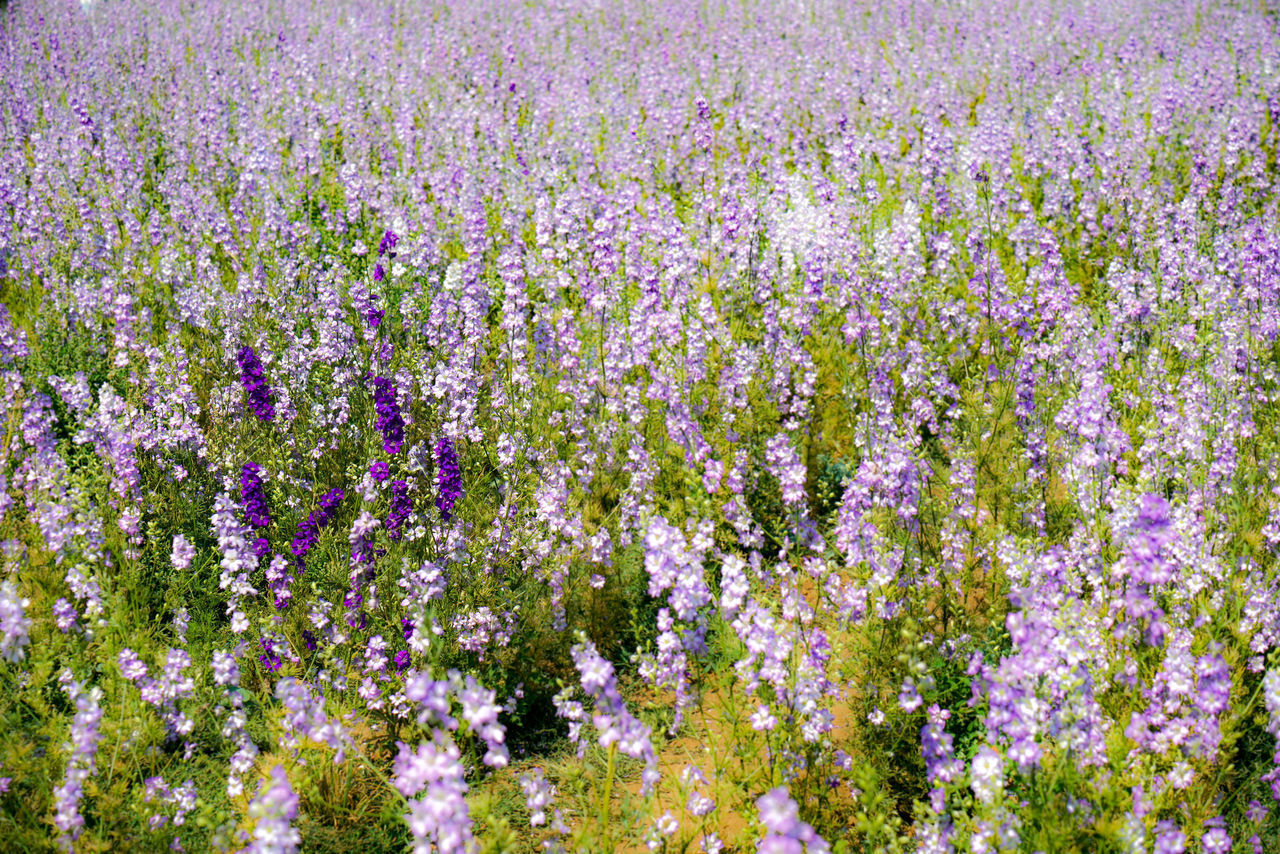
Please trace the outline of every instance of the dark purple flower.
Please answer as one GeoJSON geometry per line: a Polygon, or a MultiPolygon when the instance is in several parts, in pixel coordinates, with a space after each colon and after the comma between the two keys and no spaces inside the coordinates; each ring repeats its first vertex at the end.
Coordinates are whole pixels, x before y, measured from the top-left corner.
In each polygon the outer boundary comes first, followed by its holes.
{"type": "Polygon", "coordinates": [[[392,230],[387,230],[384,235],[379,245],[379,254],[394,258],[396,254],[395,249],[398,241],[398,237],[392,230]]]}
{"type": "Polygon", "coordinates": [[[436,505],[440,512],[442,519],[447,522],[451,520],[456,502],[463,496],[463,490],[460,470],[455,449],[448,437],[440,439],[436,447],[438,492],[436,500],[436,505]]]}
{"type": "Polygon", "coordinates": [[[394,663],[398,670],[404,670],[410,663],[410,653],[406,650],[401,650],[396,653],[394,657],[394,663]]]}
{"type": "Polygon", "coordinates": [[[396,398],[396,389],[391,381],[381,376],[373,379],[375,408],[377,412],[376,427],[384,438],[384,451],[390,455],[398,454],[404,443],[404,424],[396,398]]]}
{"type": "Polygon", "coordinates": [[[381,483],[386,481],[390,475],[390,471],[389,466],[386,461],[379,460],[373,463],[370,467],[369,471],[375,481],[381,483]]]}
{"type": "Polygon", "coordinates": [[[249,462],[244,464],[241,476],[241,494],[246,520],[254,527],[259,529],[268,527],[271,522],[269,510],[266,500],[262,478],[258,475],[261,470],[257,463],[249,462]]]}
{"type": "Polygon", "coordinates": [[[249,405],[261,422],[268,423],[272,421],[275,413],[272,401],[272,392],[265,380],[262,364],[251,346],[245,346],[237,353],[237,360],[241,370],[241,381],[248,396],[249,405]]]}
{"type": "Polygon", "coordinates": [[[340,488],[335,488],[321,497],[319,509],[311,513],[308,519],[299,523],[296,535],[291,545],[291,553],[300,561],[317,542],[319,530],[326,526],[332,518],[337,507],[344,498],[344,491],[340,488]]]}
{"type": "Polygon", "coordinates": [[[392,481],[391,489],[392,493],[390,511],[385,524],[388,540],[397,541],[402,537],[401,527],[412,511],[413,507],[412,500],[409,496],[407,482],[403,480],[392,481]]]}

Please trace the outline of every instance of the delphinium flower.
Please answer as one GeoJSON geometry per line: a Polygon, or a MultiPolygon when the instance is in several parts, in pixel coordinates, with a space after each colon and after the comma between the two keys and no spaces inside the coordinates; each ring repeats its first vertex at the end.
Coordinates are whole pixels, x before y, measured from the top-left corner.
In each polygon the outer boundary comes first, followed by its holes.
{"type": "Polygon", "coordinates": [[[472,840],[472,824],[466,799],[465,769],[460,759],[460,750],[444,732],[435,729],[432,741],[420,743],[416,751],[403,742],[399,742],[399,751],[393,766],[393,785],[410,802],[406,820],[415,843],[415,852],[446,851],[464,851],[472,840]]]}
{"type": "Polygon", "coordinates": [[[227,792],[229,798],[237,798],[243,791],[242,775],[250,771],[258,754],[258,749],[246,732],[247,717],[239,684],[240,674],[237,659],[247,644],[243,644],[232,652],[217,650],[212,653],[211,668],[215,684],[225,686],[227,699],[231,707],[221,729],[221,735],[235,745],[236,749],[229,761],[227,792]]]}
{"type": "Polygon", "coordinates": [[[988,745],[983,745],[970,762],[970,784],[977,799],[983,804],[992,805],[1000,795],[1003,789],[1004,760],[1002,756],[988,745]]]}
{"type": "Polygon", "coordinates": [[[676,832],[679,827],[679,822],[668,810],[656,818],[644,836],[645,847],[650,851],[657,851],[665,846],[665,840],[676,832]]]}
{"type": "Polygon", "coordinates": [[[409,486],[405,480],[393,480],[391,486],[391,495],[390,506],[385,525],[388,539],[392,541],[399,541],[403,535],[402,528],[404,523],[413,512],[413,504],[409,494],[409,486]]]}
{"type": "MultiPolygon", "coordinates": [[[[1231,672],[1222,657],[1212,652],[1203,656],[1193,656],[1194,634],[1190,629],[1180,627],[1171,632],[1167,641],[1164,662],[1146,694],[1149,703],[1147,708],[1133,713],[1124,733],[1143,749],[1156,754],[1165,754],[1175,747],[1184,755],[1197,756],[1212,760],[1216,757],[1222,734],[1219,718],[1230,706],[1231,672]]],[[[1171,774],[1172,783],[1179,789],[1178,777],[1191,773],[1188,766],[1182,774],[1171,774]]]]}
{"type": "Polygon", "coordinates": [[[451,520],[456,503],[463,495],[461,474],[453,442],[447,437],[442,437],[438,442],[435,449],[437,472],[437,490],[436,505],[443,521],[447,522],[451,520]]]}
{"type": "Polygon", "coordinates": [[[251,842],[244,850],[244,854],[291,854],[300,850],[301,838],[299,831],[291,824],[298,815],[299,798],[291,788],[287,774],[282,766],[276,765],[261,783],[257,794],[248,806],[247,817],[254,822],[251,842]]]}
{"type": "Polygon", "coordinates": [[[505,728],[498,722],[498,714],[502,709],[495,704],[496,692],[484,688],[470,675],[466,675],[464,684],[455,690],[455,695],[462,707],[461,718],[466,721],[471,732],[485,742],[487,751],[482,761],[487,765],[494,768],[501,768],[507,765],[509,756],[505,741],[505,728]]]}
{"type": "Polygon", "coordinates": [[[541,767],[535,767],[529,772],[522,774],[519,779],[519,783],[526,798],[526,807],[530,814],[529,822],[531,827],[537,827],[545,824],[547,820],[546,811],[551,805],[556,793],[556,787],[547,780],[541,767]]]}
{"type": "Polygon", "coordinates": [[[197,790],[193,780],[188,780],[175,788],[170,787],[162,777],[156,776],[145,779],[144,801],[173,809],[173,815],[169,816],[159,813],[152,815],[149,820],[150,829],[155,830],[172,820],[173,826],[182,826],[185,822],[186,815],[196,807],[197,790]]]}
{"type": "Polygon", "coordinates": [[[182,533],[174,534],[171,555],[171,561],[174,568],[181,572],[189,568],[195,556],[195,548],[182,533]]]}
{"type": "MultiPolygon", "coordinates": [[[[260,531],[270,526],[271,522],[270,514],[260,473],[261,469],[256,463],[248,462],[243,465],[240,480],[242,502],[246,519],[252,527],[260,531]]],[[[270,552],[270,545],[265,537],[258,537],[252,546],[259,559],[263,559],[270,552]]]]}
{"type": "Polygon", "coordinates": [[[367,511],[363,511],[353,522],[349,537],[351,549],[352,580],[352,591],[358,591],[362,582],[371,578],[373,571],[372,564],[377,556],[373,544],[373,532],[380,524],[379,520],[367,511]]]}
{"type": "Polygon", "coordinates": [[[25,647],[30,643],[29,634],[32,622],[26,615],[26,609],[30,604],[30,600],[22,597],[13,579],[5,579],[0,585],[0,658],[12,662],[22,661],[25,657],[25,647]]]}
{"type": "Polygon", "coordinates": [[[783,503],[794,508],[800,508],[805,500],[805,485],[806,473],[804,465],[786,435],[780,433],[771,438],[766,444],[766,464],[770,473],[777,477],[781,485],[783,503]]]}
{"type": "Polygon", "coordinates": [[[265,669],[270,673],[276,673],[281,669],[283,662],[280,656],[275,652],[273,644],[265,636],[258,640],[263,651],[259,654],[258,659],[265,669]]]}
{"type": "Polygon", "coordinates": [[[686,810],[695,817],[702,818],[714,811],[716,805],[714,800],[696,789],[697,785],[708,786],[709,782],[705,774],[696,765],[688,765],[680,772],[680,781],[682,786],[689,791],[686,806],[686,810]]]}
{"type": "Polygon", "coordinates": [[[248,396],[249,405],[261,423],[270,423],[274,418],[275,412],[272,400],[273,394],[265,379],[262,365],[253,347],[246,345],[237,352],[237,360],[241,370],[241,381],[248,396]]]}
{"type": "Polygon", "coordinates": [[[756,801],[759,817],[766,830],[766,834],[756,847],[759,854],[815,854],[827,854],[830,850],[828,843],[807,823],[800,820],[798,806],[791,798],[787,787],[781,786],[771,790],[756,801]]]}
{"type": "Polygon", "coordinates": [[[950,712],[940,708],[935,704],[928,711],[928,722],[922,727],[921,734],[922,752],[926,769],[926,779],[935,786],[930,792],[930,804],[934,813],[943,814],[946,804],[946,792],[943,786],[954,783],[964,774],[964,763],[955,757],[952,735],[943,729],[950,716],[950,712]]]}
{"type": "Polygon", "coordinates": [[[52,607],[55,624],[61,632],[66,633],[77,628],[78,613],[74,605],[64,597],[60,597],[52,607]]]}
{"type": "Polygon", "coordinates": [[[352,744],[349,730],[337,720],[331,718],[325,713],[325,695],[313,691],[306,682],[292,677],[284,677],[276,684],[275,695],[281,702],[284,708],[281,723],[283,731],[280,737],[280,744],[282,748],[295,749],[307,741],[324,745],[335,751],[334,758],[335,763],[343,763],[352,744]]]}
{"type": "MultiPolygon", "coordinates": [[[[613,665],[599,654],[594,644],[580,634],[579,641],[570,651],[580,677],[581,688],[594,700],[593,725],[597,732],[600,746],[607,748],[615,744],[623,754],[646,762],[642,774],[642,792],[647,795],[658,781],[660,774],[651,737],[651,729],[632,715],[618,691],[613,665]]],[[[563,717],[573,714],[572,702],[563,696],[558,703],[558,713],[563,717]]],[[[580,703],[577,707],[578,715],[583,714],[580,703]]]]}
{"type": "Polygon", "coordinates": [[[291,553],[300,562],[315,545],[318,539],[319,531],[328,525],[344,497],[344,489],[334,488],[320,498],[319,507],[311,513],[307,519],[300,523],[291,545],[291,553]]]}
{"type": "Polygon", "coordinates": [[[184,672],[192,663],[186,650],[178,648],[168,650],[165,663],[158,678],[149,677],[147,667],[130,648],[124,648],[118,655],[117,660],[123,677],[138,685],[143,701],[157,708],[160,712],[170,736],[189,735],[194,728],[194,721],[177,709],[178,700],[191,698],[194,693],[194,680],[184,672]]]}
{"type": "Polygon", "coordinates": [[[100,705],[102,694],[100,687],[86,690],[83,682],[75,681],[69,670],[63,670],[58,680],[77,709],[71,725],[70,741],[65,747],[70,752],[65,779],[54,791],[55,816],[54,823],[60,833],[60,843],[67,852],[71,852],[84,827],[84,819],[78,808],[84,793],[84,783],[96,770],[95,761],[98,745],[102,737],[99,727],[102,716],[100,705]]]}
{"type": "Polygon", "coordinates": [[[496,614],[487,606],[482,606],[474,611],[458,615],[452,624],[457,632],[457,643],[461,649],[478,654],[479,660],[483,662],[487,650],[492,646],[503,648],[507,647],[514,635],[516,626],[516,611],[507,611],[500,615],[496,614]]]}
{"type": "Polygon", "coordinates": [[[404,423],[397,400],[396,389],[392,381],[382,377],[375,377],[372,382],[375,407],[377,414],[375,428],[383,435],[383,450],[388,454],[393,456],[399,453],[404,443],[404,423]]]}
{"type": "Polygon", "coordinates": [[[384,483],[390,476],[390,468],[387,462],[383,460],[374,461],[370,466],[369,473],[377,483],[384,483]]]}
{"type": "Polygon", "coordinates": [[[230,590],[230,596],[226,608],[232,618],[231,625],[233,632],[239,634],[248,629],[248,620],[240,605],[242,598],[258,593],[249,582],[249,576],[258,566],[258,556],[248,543],[249,529],[238,522],[236,518],[235,505],[225,493],[215,498],[212,526],[222,556],[219,586],[223,590],[230,590]]]}
{"type": "MultiPolygon", "coordinates": [[[[693,700],[689,690],[688,655],[704,653],[708,617],[701,611],[712,602],[711,592],[706,582],[702,562],[704,549],[691,546],[680,531],[669,525],[660,515],[652,521],[645,536],[645,566],[649,579],[649,594],[656,597],[667,591],[670,608],[661,608],[658,615],[658,651],[656,655],[645,657],[641,666],[641,674],[656,686],[672,688],[676,694],[676,707],[671,732],[675,732],[683,721],[684,713],[693,700]],[[681,623],[677,630],[676,619],[681,623]]],[[[700,530],[694,539],[701,545],[704,533],[700,530]]]]}
{"type": "Polygon", "coordinates": [[[1154,854],[1184,854],[1187,850],[1187,838],[1185,834],[1173,821],[1158,821],[1155,830],[1155,842],[1153,850],[1154,854]]]}
{"type": "Polygon", "coordinates": [[[1280,802],[1280,669],[1269,669],[1263,677],[1263,700],[1267,715],[1266,729],[1275,739],[1275,750],[1273,758],[1273,767],[1260,778],[1269,784],[1274,799],[1280,802]]]}

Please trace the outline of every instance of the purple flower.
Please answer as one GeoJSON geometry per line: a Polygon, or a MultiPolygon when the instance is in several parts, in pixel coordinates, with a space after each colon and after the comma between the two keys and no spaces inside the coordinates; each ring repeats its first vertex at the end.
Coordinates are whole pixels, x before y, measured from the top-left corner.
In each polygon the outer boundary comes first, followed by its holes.
{"type": "Polygon", "coordinates": [[[291,546],[291,553],[299,560],[305,556],[317,542],[319,531],[329,523],[344,496],[344,491],[340,488],[335,488],[321,497],[319,509],[311,513],[307,520],[300,522],[291,546]]]}
{"type": "MultiPolygon", "coordinates": [[[[0,586],[0,658],[12,662],[22,661],[25,657],[25,648],[29,643],[30,619],[26,617],[25,609],[30,605],[30,600],[21,597],[18,588],[12,579],[6,579],[0,586]]],[[[74,609],[72,609],[72,621],[74,621],[74,609]]]]}
{"type": "Polygon", "coordinates": [[[830,851],[828,843],[808,824],[800,820],[797,805],[790,797],[787,787],[779,786],[757,799],[758,815],[767,832],[765,838],[760,841],[757,851],[778,854],[782,852],[793,852],[799,854],[802,850],[810,854],[825,854],[830,851]]]}
{"type": "Polygon", "coordinates": [[[451,520],[456,503],[464,494],[456,452],[453,444],[446,436],[438,441],[436,448],[437,474],[437,490],[436,505],[445,523],[451,520]]]}
{"type": "Polygon", "coordinates": [[[54,823],[61,833],[64,849],[73,850],[72,842],[79,837],[84,825],[84,818],[79,812],[79,805],[84,793],[83,785],[96,770],[95,761],[98,745],[102,737],[98,729],[102,716],[100,704],[102,693],[98,687],[86,691],[83,683],[74,681],[71,672],[65,669],[58,679],[77,709],[71,726],[69,747],[71,752],[64,781],[54,791],[55,814],[54,823]]]}
{"type": "Polygon", "coordinates": [[[402,480],[392,481],[391,490],[392,494],[389,513],[385,524],[388,539],[394,541],[400,540],[402,533],[401,528],[412,512],[413,508],[412,500],[409,496],[407,481],[402,480]]]}
{"type": "Polygon", "coordinates": [[[172,564],[177,571],[184,571],[189,567],[195,556],[195,547],[180,533],[174,535],[171,556],[172,564]]]}
{"type": "Polygon", "coordinates": [[[265,380],[262,365],[252,346],[245,346],[237,353],[237,360],[241,370],[241,381],[247,393],[250,407],[262,423],[269,423],[274,419],[275,413],[272,401],[273,394],[265,380]]]}
{"type": "Polygon", "coordinates": [[[382,434],[384,451],[390,455],[397,455],[403,446],[404,438],[404,424],[397,401],[395,385],[389,380],[382,377],[374,377],[373,382],[373,393],[377,418],[375,424],[376,429],[382,434]]]}
{"type": "Polygon", "coordinates": [[[390,230],[386,230],[380,242],[378,250],[380,255],[385,255],[389,257],[394,258],[396,254],[395,249],[398,242],[398,235],[390,230]]]}
{"type": "Polygon", "coordinates": [[[278,765],[272,769],[269,777],[262,781],[257,795],[250,804],[247,812],[250,819],[255,820],[252,840],[245,854],[291,854],[298,851],[301,843],[300,833],[290,824],[298,815],[298,797],[291,788],[286,772],[282,766],[278,765]]]}
{"type": "MultiPolygon", "coordinates": [[[[270,515],[262,480],[258,473],[262,470],[256,463],[248,462],[243,465],[241,476],[241,495],[246,519],[254,528],[267,528],[271,523],[270,515]]],[[[260,552],[259,557],[263,556],[260,552]]]]}
{"type": "Polygon", "coordinates": [[[380,460],[374,462],[370,467],[369,471],[374,480],[379,483],[385,482],[390,477],[390,468],[386,461],[380,460]]]}

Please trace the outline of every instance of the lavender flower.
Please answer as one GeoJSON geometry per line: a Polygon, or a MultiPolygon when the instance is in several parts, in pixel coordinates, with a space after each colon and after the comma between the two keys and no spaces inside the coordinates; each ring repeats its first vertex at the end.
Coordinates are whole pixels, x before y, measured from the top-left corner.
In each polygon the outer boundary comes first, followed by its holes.
{"type": "Polygon", "coordinates": [[[245,850],[247,854],[291,854],[300,850],[301,838],[298,830],[290,824],[298,815],[298,797],[292,789],[283,766],[275,765],[268,776],[261,782],[257,796],[250,803],[247,814],[254,823],[252,840],[245,850]]]}
{"type": "Polygon", "coordinates": [[[431,842],[441,851],[463,851],[472,841],[472,824],[466,799],[465,770],[461,762],[459,749],[442,731],[435,730],[432,742],[422,742],[415,752],[401,741],[393,769],[393,782],[399,792],[409,800],[409,811],[405,818],[419,850],[430,850],[426,845],[431,842]]]}
{"type": "Polygon", "coordinates": [[[830,846],[817,833],[812,826],[800,820],[797,803],[790,798],[788,789],[781,785],[761,797],[756,801],[760,820],[766,829],[766,834],[757,847],[758,854],[801,854],[802,849],[807,854],[828,854],[830,846]]]}
{"type": "Polygon", "coordinates": [[[30,604],[30,600],[21,597],[18,588],[12,579],[6,579],[0,585],[0,658],[12,662],[22,661],[25,656],[25,648],[29,643],[31,620],[26,617],[25,610],[30,604]]]}
{"type": "Polygon", "coordinates": [[[55,816],[54,823],[60,833],[60,841],[66,852],[72,852],[74,840],[78,839],[84,827],[84,819],[79,810],[79,804],[84,794],[83,785],[95,771],[95,756],[102,736],[98,728],[103,714],[100,705],[102,690],[96,687],[86,691],[84,683],[74,681],[70,671],[64,670],[58,679],[75,706],[76,712],[71,726],[70,741],[66,746],[70,753],[65,779],[54,791],[55,816]]]}
{"type": "Polygon", "coordinates": [[[195,548],[182,533],[174,534],[171,555],[171,561],[174,568],[180,572],[189,568],[195,556],[195,548]]]}

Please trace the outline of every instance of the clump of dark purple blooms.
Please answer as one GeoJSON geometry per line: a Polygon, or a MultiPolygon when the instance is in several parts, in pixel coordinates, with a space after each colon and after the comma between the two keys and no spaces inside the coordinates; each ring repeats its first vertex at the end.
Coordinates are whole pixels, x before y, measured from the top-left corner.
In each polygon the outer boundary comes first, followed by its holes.
{"type": "MultiPolygon", "coordinates": [[[[259,474],[261,469],[256,463],[248,462],[243,465],[241,476],[241,495],[245,516],[250,525],[259,530],[270,527],[271,521],[262,479],[259,474]]],[[[266,537],[256,537],[253,547],[255,553],[261,560],[270,550],[270,545],[266,537]]]]}
{"type": "Polygon", "coordinates": [[[381,376],[373,379],[373,392],[375,407],[377,413],[376,428],[382,435],[384,440],[383,447],[385,452],[390,455],[398,454],[403,446],[404,438],[404,423],[396,397],[396,389],[391,381],[381,376]]]}
{"type": "Polygon", "coordinates": [[[250,407],[262,423],[270,423],[274,418],[275,412],[272,400],[273,394],[264,377],[262,364],[252,346],[246,346],[237,351],[237,359],[241,372],[241,381],[247,394],[250,407]]]}
{"type": "Polygon", "coordinates": [[[394,480],[391,486],[392,495],[390,509],[385,525],[388,539],[392,541],[400,541],[402,534],[401,528],[413,510],[412,500],[409,496],[408,483],[404,480],[394,480]]]}
{"type": "Polygon", "coordinates": [[[283,663],[282,658],[275,652],[272,644],[267,637],[262,637],[259,642],[264,652],[258,656],[260,662],[269,672],[274,673],[278,672],[281,668],[283,663]]]}
{"type": "Polygon", "coordinates": [[[311,513],[307,520],[300,522],[290,550],[299,563],[317,542],[319,531],[330,522],[338,506],[345,496],[342,488],[335,488],[320,498],[319,508],[311,513]]]}
{"type": "Polygon", "coordinates": [[[455,449],[451,440],[445,437],[440,439],[436,447],[438,493],[437,491],[436,505],[440,512],[442,519],[447,522],[451,520],[456,502],[463,496],[463,490],[460,470],[455,449]]]}

